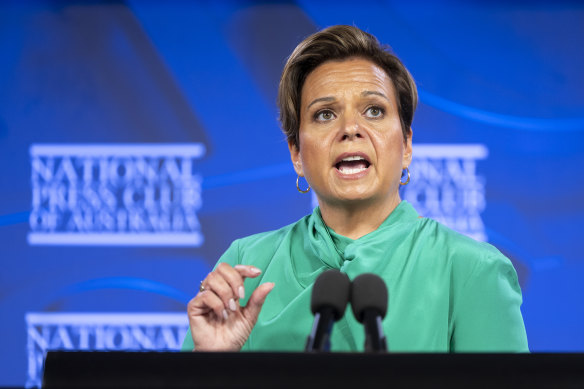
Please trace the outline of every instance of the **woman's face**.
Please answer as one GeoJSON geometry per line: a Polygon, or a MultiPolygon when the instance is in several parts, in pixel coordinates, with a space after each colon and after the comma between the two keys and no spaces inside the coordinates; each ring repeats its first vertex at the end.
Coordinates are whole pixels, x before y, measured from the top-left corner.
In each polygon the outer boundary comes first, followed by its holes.
{"type": "Polygon", "coordinates": [[[301,94],[301,115],[299,137],[299,149],[289,143],[291,156],[296,172],[305,177],[315,192],[321,205],[347,205],[357,202],[368,202],[377,203],[381,206],[399,202],[398,188],[402,170],[411,163],[411,132],[405,142],[402,133],[393,83],[385,71],[370,61],[358,57],[346,60],[325,62],[310,73],[306,79],[301,94]]]}

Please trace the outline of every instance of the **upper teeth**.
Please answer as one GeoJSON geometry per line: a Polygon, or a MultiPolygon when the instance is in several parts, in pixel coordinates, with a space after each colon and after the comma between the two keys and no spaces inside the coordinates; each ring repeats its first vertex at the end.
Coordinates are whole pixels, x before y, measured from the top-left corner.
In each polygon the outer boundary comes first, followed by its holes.
{"type": "Polygon", "coordinates": [[[365,159],[359,156],[351,156],[349,157],[343,158],[342,161],[350,161],[359,160],[363,160],[365,159]]]}

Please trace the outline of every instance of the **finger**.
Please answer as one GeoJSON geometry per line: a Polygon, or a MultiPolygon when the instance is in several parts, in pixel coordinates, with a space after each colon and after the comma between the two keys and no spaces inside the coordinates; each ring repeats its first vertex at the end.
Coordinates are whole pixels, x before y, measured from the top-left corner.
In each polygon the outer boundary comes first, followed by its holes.
{"type": "Polygon", "coordinates": [[[244,282],[244,275],[240,274],[238,270],[225,263],[220,263],[214,271],[222,275],[231,288],[236,301],[238,299],[242,299],[245,297],[244,282]]]}
{"type": "Polygon", "coordinates": [[[276,285],[272,282],[267,282],[257,287],[250,297],[249,301],[244,309],[244,313],[247,318],[251,323],[255,324],[255,323],[267,296],[276,285]]]}
{"type": "Polygon", "coordinates": [[[233,311],[237,311],[237,304],[235,303],[236,295],[234,295],[233,288],[229,284],[222,274],[221,275],[218,271],[214,271],[208,275],[204,282],[205,287],[205,291],[202,293],[212,293],[222,300],[225,308],[233,311]]]}
{"type": "MultiPolygon", "coordinates": [[[[260,275],[262,272],[260,269],[254,266],[248,265],[243,265],[239,264],[234,267],[235,271],[236,269],[240,275],[245,278],[254,278],[260,275]]],[[[245,297],[245,290],[243,284],[238,290],[238,294],[241,300],[245,297]]]]}
{"type": "Polygon", "coordinates": [[[200,292],[200,293],[190,301],[187,308],[189,318],[197,316],[203,316],[207,314],[212,311],[219,320],[223,319],[227,319],[228,315],[223,302],[218,296],[213,293],[209,291],[200,292]]]}
{"type": "Polygon", "coordinates": [[[238,271],[243,277],[252,278],[254,278],[261,274],[262,272],[259,268],[255,267],[256,266],[239,264],[234,266],[234,269],[238,271]]]}

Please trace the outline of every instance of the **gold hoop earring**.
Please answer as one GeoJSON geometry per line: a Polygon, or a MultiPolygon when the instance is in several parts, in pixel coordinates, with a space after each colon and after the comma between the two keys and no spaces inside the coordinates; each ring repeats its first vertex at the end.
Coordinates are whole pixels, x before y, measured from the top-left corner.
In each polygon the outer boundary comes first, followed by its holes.
{"type": "Polygon", "coordinates": [[[298,175],[296,182],[296,187],[299,192],[304,194],[309,192],[311,188],[309,184],[308,187],[308,188],[304,190],[300,189],[299,184],[299,178],[302,176],[298,175]]]}
{"type": "Polygon", "coordinates": [[[410,174],[409,169],[407,166],[406,168],[402,170],[402,178],[404,174],[403,170],[405,170],[407,173],[407,180],[404,182],[403,183],[400,178],[400,184],[402,186],[403,186],[407,185],[410,181],[410,174]]]}

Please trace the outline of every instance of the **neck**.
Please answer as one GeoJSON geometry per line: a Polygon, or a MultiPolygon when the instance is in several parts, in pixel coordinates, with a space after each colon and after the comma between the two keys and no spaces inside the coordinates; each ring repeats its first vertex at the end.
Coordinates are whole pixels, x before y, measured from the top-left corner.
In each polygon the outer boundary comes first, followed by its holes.
{"type": "Polygon", "coordinates": [[[339,234],[352,239],[357,239],[377,229],[396,207],[401,201],[398,193],[396,196],[382,204],[377,203],[367,204],[362,204],[357,202],[353,204],[329,204],[319,201],[320,211],[325,224],[339,234]]]}

